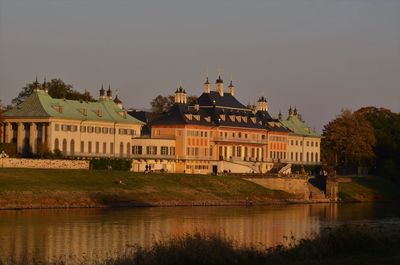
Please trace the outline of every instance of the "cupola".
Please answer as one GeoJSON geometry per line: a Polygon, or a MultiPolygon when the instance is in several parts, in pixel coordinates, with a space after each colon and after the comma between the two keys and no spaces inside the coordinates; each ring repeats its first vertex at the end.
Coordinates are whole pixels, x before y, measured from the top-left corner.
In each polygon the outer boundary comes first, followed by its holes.
{"type": "Polygon", "coordinates": [[[235,92],[235,85],[234,87],[233,83],[231,79],[229,87],[229,91],[232,96],[234,96],[235,92]]]}
{"type": "Polygon", "coordinates": [[[211,89],[211,85],[210,85],[208,77],[207,76],[206,81],[204,84],[204,92],[209,94],[211,89]]]}
{"type": "Polygon", "coordinates": [[[224,84],[222,79],[220,75],[219,75],[217,80],[216,81],[216,90],[219,94],[222,97],[224,94],[224,90],[223,86],[224,84]]]}
{"type": "Polygon", "coordinates": [[[268,111],[268,104],[267,99],[263,96],[259,98],[257,106],[257,111],[265,112],[268,111]]]}
{"type": "Polygon", "coordinates": [[[42,85],[42,89],[47,93],[48,93],[48,82],[46,81],[46,77],[44,77],[44,81],[42,85]]]}
{"type": "Polygon", "coordinates": [[[123,109],[123,105],[122,102],[118,97],[118,95],[116,95],[113,101],[114,101],[115,104],[121,109],[123,109]]]}
{"type": "Polygon", "coordinates": [[[103,85],[102,83],[101,88],[99,91],[99,98],[100,100],[105,99],[105,88],[104,90],[103,85]]]}
{"type": "Polygon", "coordinates": [[[109,84],[108,89],[106,93],[107,93],[107,98],[111,100],[112,100],[112,92],[110,86],[109,84]]]}
{"type": "Polygon", "coordinates": [[[175,94],[175,103],[180,104],[187,104],[187,96],[186,92],[182,87],[181,85],[176,91],[175,94]]]}

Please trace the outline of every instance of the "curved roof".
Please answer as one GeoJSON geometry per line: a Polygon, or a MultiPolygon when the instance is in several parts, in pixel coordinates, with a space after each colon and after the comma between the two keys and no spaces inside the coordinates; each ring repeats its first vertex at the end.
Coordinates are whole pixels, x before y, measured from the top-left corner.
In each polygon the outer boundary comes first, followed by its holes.
{"type": "Polygon", "coordinates": [[[3,116],[8,117],[51,117],[64,119],[81,120],[102,121],[126,123],[137,124],[145,124],[126,113],[126,111],[121,109],[111,100],[106,99],[93,102],[52,98],[49,94],[42,90],[39,90],[34,92],[21,104],[3,113],[3,116]]]}

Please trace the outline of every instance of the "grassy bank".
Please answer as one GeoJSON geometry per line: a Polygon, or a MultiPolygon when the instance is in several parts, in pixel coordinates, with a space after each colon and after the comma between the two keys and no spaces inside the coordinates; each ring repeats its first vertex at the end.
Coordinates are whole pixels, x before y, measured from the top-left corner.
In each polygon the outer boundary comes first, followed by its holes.
{"type": "Polygon", "coordinates": [[[384,178],[373,176],[365,176],[363,177],[350,177],[351,182],[343,182],[339,183],[339,196],[342,201],[349,202],[360,202],[383,201],[400,201],[400,185],[384,178]]]}
{"type": "MultiPolygon", "coordinates": [[[[236,264],[247,265],[259,265],[263,264],[274,265],[283,264],[306,265],[331,265],[335,264],[348,265],[354,265],[399,264],[400,260],[400,232],[398,228],[382,229],[365,226],[341,226],[336,228],[322,230],[320,234],[309,239],[295,240],[288,246],[279,246],[268,249],[263,249],[252,247],[244,247],[238,246],[232,241],[223,239],[217,236],[206,236],[201,234],[187,235],[161,242],[155,242],[152,247],[148,248],[135,247],[130,254],[114,259],[95,262],[99,265],[181,265],[185,264],[196,265],[232,265],[236,264]]],[[[67,260],[64,258],[48,265],[72,264],[87,264],[78,257],[67,260]]],[[[0,265],[18,265],[27,264],[30,262],[7,260],[0,261],[0,265]]],[[[33,264],[47,264],[38,261],[33,264]]]]}
{"type": "Polygon", "coordinates": [[[69,207],[133,206],[170,205],[221,205],[242,203],[247,198],[255,202],[263,202],[288,199],[293,197],[293,195],[280,191],[271,190],[245,180],[233,177],[177,174],[149,174],[113,171],[62,170],[46,169],[0,169],[0,208],[44,208],[69,207]]]}

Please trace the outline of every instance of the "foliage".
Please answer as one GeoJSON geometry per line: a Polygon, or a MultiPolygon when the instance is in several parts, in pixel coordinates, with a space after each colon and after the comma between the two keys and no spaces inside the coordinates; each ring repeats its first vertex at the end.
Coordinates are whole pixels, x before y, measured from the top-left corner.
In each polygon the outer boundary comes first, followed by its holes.
{"type": "Polygon", "coordinates": [[[400,113],[394,113],[387,109],[371,107],[366,107],[358,110],[354,113],[363,117],[370,122],[374,129],[377,141],[374,147],[374,152],[376,157],[375,162],[375,173],[400,182],[400,113]]]}
{"type": "Polygon", "coordinates": [[[349,110],[343,110],[341,114],[334,120],[324,126],[322,144],[322,153],[324,156],[324,160],[344,172],[356,172],[359,166],[370,166],[375,156],[374,151],[374,147],[376,142],[375,131],[369,121],[357,113],[353,113],[349,110]]]}
{"type": "Polygon", "coordinates": [[[128,171],[131,169],[132,161],[127,159],[112,159],[103,158],[99,159],[94,159],[90,161],[90,168],[96,170],[105,170],[109,169],[112,170],[124,171],[128,171]]]}
{"type": "Polygon", "coordinates": [[[0,143],[0,154],[3,150],[9,157],[16,157],[17,155],[17,148],[16,143],[0,143]]]}
{"type": "MultiPolygon", "coordinates": [[[[73,89],[73,85],[67,84],[62,80],[57,78],[55,78],[46,83],[48,87],[48,92],[51,97],[56,98],[63,98],[73,100],[83,100],[92,101],[94,100],[87,92],[81,93],[73,89]]],[[[28,96],[32,93],[36,85],[34,81],[33,83],[29,83],[24,87],[23,87],[21,92],[19,93],[17,97],[12,100],[12,105],[18,105],[24,101],[25,101],[28,96]]],[[[42,89],[44,85],[38,84],[39,88],[42,89]]]]}
{"type": "Polygon", "coordinates": [[[36,158],[47,159],[64,159],[64,156],[61,150],[57,149],[56,149],[53,151],[51,151],[48,147],[47,143],[43,143],[37,146],[37,153],[35,156],[36,158]]]}
{"type": "MultiPolygon", "coordinates": [[[[175,98],[174,95],[170,95],[166,96],[159,95],[153,99],[150,103],[152,110],[153,114],[159,115],[160,114],[164,112],[168,112],[170,110],[174,103],[175,98]]],[[[191,95],[187,97],[187,103],[189,106],[194,105],[197,101],[197,97],[192,95],[191,95]]]]}
{"type": "MultiPolygon", "coordinates": [[[[233,265],[237,264],[246,265],[281,265],[285,264],[292,265],[331,265],[335,264],[350,265],[356,264],[371,265],[379,264],[384,265],[398,264],[400,260],[398,250],[400,246],[400,234],[398,228],[382,228],[371,226],[342,225],[334,228],[323,228],[319,234],[303,239],[290,238],[289,246],[280,245],[274,248],[264,249],[253,246],[239,246],[233,241],[217,235],[206,235],[198,232],[194,234],[187,234],[162,241],[155,242],[151,247],[144,248],[136,245],[131,252],[124,256],[95,262],[99,265],[182,265],[186,264],[195,265],[233,265]]],[[[28,260],[19,262],[13,259],[4,260],[0,258],[0,265],[19,265],[26,264],[28,260]]],[[[57,262],[49,263],[42,263],[34,260],[33,265],[61,265],[67,263],[65,259],[61,259],[57,262]]],[[[74,264],[86,264],[84,260],[72,260],[74,264]]]]}

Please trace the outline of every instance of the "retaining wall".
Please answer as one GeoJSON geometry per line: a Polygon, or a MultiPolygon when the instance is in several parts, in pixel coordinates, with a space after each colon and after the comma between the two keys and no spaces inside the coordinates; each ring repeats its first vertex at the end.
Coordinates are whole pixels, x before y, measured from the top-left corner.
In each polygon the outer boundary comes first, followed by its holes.
{"type": "Polygon", "coordinates": [[[32,168],[55,169],[89,169],[89,161],[79,160],[63,160],[41,159],[33,159],[11,158],[1,158],[1,167],[8,168],[32,168]]]}

